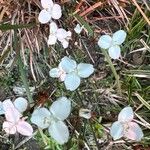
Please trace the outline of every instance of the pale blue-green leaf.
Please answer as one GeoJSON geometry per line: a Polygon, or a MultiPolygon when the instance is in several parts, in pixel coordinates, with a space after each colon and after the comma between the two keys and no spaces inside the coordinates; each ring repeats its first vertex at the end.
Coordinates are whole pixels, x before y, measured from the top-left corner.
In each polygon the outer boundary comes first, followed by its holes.
{"type": "Polygon", "coordinates": [[[113,35],[112,40],[113,38],[113,44],[116,45],[121,45],[125,40],[127,34],[126,33],[124,30],[118,30],[120,31],[116,31],[113,35]]]}
{"type": "Polygon", "coordinates": [[[124,133],[124,129],[122,124],[118,121],[117,121],[113,123],[110,129],[110,135],[114,138],[112,139],[116,140],[122,137],[124,133]]]}
{"type": "Polygon", "coordinates": [[[24,112],[27,108],[28,104],[28,101],[26,99],[22,97],[18,97],[18,99],[17,97],[13,103],[14,105],[20,113],[24,112]]]}
{"type": "Polygon", "coordinates": [[[65,97],[61,97],[54,102],[52,104],[50,107],[50,111],[53,115],[55,117],[58,119],[63,121],[65,119],[69,116],[71,109],[71,101],[65,97]]]}
{"type": "Polygon", "coordinates": [[[94,71],[93,65],[84,63],[80,63],[77,67],[78,75],[82,78],[86,78],[90,76],[94,71]]]}
{"type": "Polygon", "coordinates": [[[112,40],[111,36],[107,35],[103,35],[99,38],[98,43],[99,47],[105,49],[111,48],[109,47],[112,46],[112,40]]]}
{"type": "Polygon", "coordinates": [[[110,47],[108,51],[109,55],[112,59],[118,59],[120,57],[121,51],[120,47],[117,45],[113,45],[115,46],[110,47]]]}
{"type": "Polygon", "coordinates": [[[132,140],[139,141],[143,138],[144,134],[143,136],[143,131],[142,130],[138,124],[134,122],[130,122],[129,124],[128,122],[128,126],[129,126],[125,133],[125,137],[127,137],[127,138],[132,140]]]}
{"type": "Polygon", "coordinates": [[[118,117],[118,121],[123,122],[129,122],[133,119],[134,115],[132,108],[128,106],[128,107],[123,108],[119,114],[118,117]]]}
{"type": "Polygon", "coordinates": [[[48,129],[49,133],[53,139],[55,139],[59,144],[63,144],[67,142],[69,138],[69,132],[68,128],[65,124],[65,123],[61,121],[56,121],[58,122],[53,122],[49,127],[48,129]]]}
{"type": "Polygon", "coordinates": [[[50,77],[55,78],[59,78],[59,69],[57,68],[52,68],[49,72],[50,77]]]}
{"type": "Polygon", "coordinates": [[[74,70],[77,66],[76,61],[73,60],[66,56],[62,58],[60,64],[59,65],[66,73],[70,73],[70,72],[74,71],[74,70]]]}
{"type": "Polygon", "coordinates": [[[34,111],[32,114],[31,118],[31,122],[35,124],[39,127],[43,129],[48,128],[48,127],[50,124],[51,118],[51,114],[49,110],[43,107],[44,108],[38,108],[35,110],[34,111]]]}
{"type": "Polygon", "coordinates": [[[80,78],[77,74],[73,73],[69,73],[71,74],[66,75],[65,81],[64,82],[67,90],[73,91],[77,89],[79,87],[80,83],[80,78]]]}

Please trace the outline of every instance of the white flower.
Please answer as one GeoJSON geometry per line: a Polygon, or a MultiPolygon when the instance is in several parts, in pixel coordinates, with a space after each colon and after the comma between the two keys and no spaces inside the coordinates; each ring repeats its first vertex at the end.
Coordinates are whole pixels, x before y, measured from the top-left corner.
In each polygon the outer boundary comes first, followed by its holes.
{"type": "Polygon", "coordinates": [[[65,57],[62,58],[60,63],[58,67],[59,68],[54,68],[50,70],[49,75],[54,78],[62,78],[60,74],[60,67],[61,69],[62,70],[64,74],[62,74],[64,78],[60,81],[64,81],[65,85],[67,90],[73,91],[79,87],[81,80],[80,82],[80,78],[86,78],[90,76],[94,71],[93,65],[84,63],[77,64],[76,61],[73,60],[65,56],[65,57]]]}
{"type": "Polygon", "coordinates": [[[113,34],[112,37],[108,35],[102,35],[99,39],[98,43],[99,47],[103,48],[104,49],[108,49],[109,56],[114,59],[118,59],[120,57],[121,51],[120,46],[125,40],[126,36],[126,32],[123,30],[119,30],[113,34]]]}
{"type": "Polygon", "coordinates": [[[85,109],[81,108],[79,111],[79,116],[85,118],[86,119],[90,119],[92,115],[91,114],[91,110],[87,109],[85,109]]]}
{"type": "Polygon", "coordinates": [[[16,134],[14,133],[18,132],[23,135],[27,136],[31,136],[33,132],[32,126],[28,123],[25,120],[25,118],[21,118],[22,116],[21,112],[22,114],[27,108],[28,103],[26,99],[22,97],[18,97],[12,104],[12,101],[9,99],[7,99],[0,103],[0,114],[5,114],[6,120],[5,122],[4,120],[3,127],[3,131],[4,129],[6,133],[11,134],[16,134]]]}
{"type": "Polygon", "coordinates": [[[126,108],[122,109],[118,116],[118,121],[115,121],[112,125],[110,131],[110,133],[114,140],[116,140],[124,136],[125,137],[132,140],[139,141],[142,139],[143,135],[143,133],[140,127],[137,123],[132,121],[134,116],[134,115],[133,111],[131,107],[124,107],[126,108]]]}
{"type": "Polygon", "coordinates": [[[69,101],[66,97],[62,97],[60,98],[54,102],[53,103],[50,107],[49,110],[43,107],[42,108],[38,108],[35,110],[34,111],[31,118],[31,122],[35,124],[39,127],[43,129],[48,128],[48,131],[52,138],[54,138],[59,144],[63,144],[67,142],[69,138],[69,132],[68,128],[64,122],[64,121],[69,115],[71,111],[71,104],[70,99],[69,101]]]}
{"type": "Polygon", "coordinates": [[[48,40],[48,45],[52,45],[56,44],[57,40],[60,41],[64,48],[67,48],[69,44],[69,40],[71,39],[71,32],[70,31],[66,31],[66,30],[62,28],[58,28],[55,22],[51,22],[50,25],[50,34],[48,40]]]}
{"type": "Polygon", "coordinates": [[[41,22],[43,24],[48,23],[51,19],[51,18],[55,19],[59,19],[62,15],[61,9],[60,5],[56,4],[54,4],[52,0],[41,0],[41,4],[44,9],[40,12],[38,19],[40,23],[41,22]]]}
{"type": "Polygon", "coordinates": [[[75,28],[74,27],[74,31],[78,34],[80,34],[82,30],[84,27],[85,26],[80,26],[80,24],[77,24],[75,28]]]}

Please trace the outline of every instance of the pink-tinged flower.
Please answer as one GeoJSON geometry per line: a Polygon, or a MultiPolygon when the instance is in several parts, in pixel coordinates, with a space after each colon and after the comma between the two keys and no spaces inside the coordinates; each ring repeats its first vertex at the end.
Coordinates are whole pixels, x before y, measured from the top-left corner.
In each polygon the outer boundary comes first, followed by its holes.
{"type": "Polygon", "coordinates": [[[17,132],[25,136],[31,136],[33,132],[33,129],[31,125],[24,120],[26,118],[22,118],[21,119],[22,115],[15,107],[8,107],[5,112],[6,121],[4,121],[3,125],[3,129],[6,133],[11,134],[15,134],[17,132]]]}
{"type": "Polygon", "coordinates": [[[114,122],[111,127],[110,132],[110,133],[114,140],[116,140],[122,137],[125,137],[132,140],[139,141],[143,138],[143,134],[142,130],[138,124],[134,122],[133,121],[134,114],[132,108],[130,107],[124,107],[126,108],[122,109],[118,116],[118,121],[114,122]]]}
{"type": "Polygon", "coordinates": [[[51,19],[51,18],[55,19],[59,19],[62,15],[61,9],[60,5],[56,4],[54,4],[52,0],[41,0],[41,4],[44,9],[40,12],[38,19],[40,23],[41,22],[43,24],[48,23],[51,19]]]}

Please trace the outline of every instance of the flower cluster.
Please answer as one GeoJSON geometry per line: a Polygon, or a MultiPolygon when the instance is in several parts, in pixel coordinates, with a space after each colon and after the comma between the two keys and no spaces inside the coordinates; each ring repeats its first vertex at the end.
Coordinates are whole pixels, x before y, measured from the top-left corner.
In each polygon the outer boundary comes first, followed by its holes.
{"type": "Polygon", "coordinates": [[[10,99],[6,99],[6,100],[0,103],[0,113],[1,115],[4,114],[6,119],[6,121],[4,121],[3,126],[2,125],[4,131],[8,134],[15,134],[17,132],[25,136],[31,136],[33,132],[33,129],[31,125],[24,120],[27,118],[23,117],[22,118],[22,114],[27,108],[27,104],[28,106],[27,100],[21,97],[20,97],[16,99],[15,100],[12,104],[12,101],[10,99]]]}
{"type": "Polygon", "coordinates": [[[51,0],[41,0],[41,4],[43,8],[40,13],[38,17],[39,22],[43,24],[50,22],[50,34],[48,38],[48,45],[52,45],[56,44],[57,40],[60,41],[63,46],[63,48],[67,48],[69,44],[69,39],[71,39],[71,33],[70,31],[66,31],[66,30],[62,28],[58,28],[56,23],[53,21],[51,20],[53,19],[58,20],[56,19],[60,19],[62,15],[62,11],[60,5],[56,4],[51,0]]]}
{"type": "Polygon", "coordinates": [[[48,131],[52,138],[54,138],[59,144],[63,144],[67,142],[69,138],[69,132],[68,128],[64,122],[64,121],[69,115],[71,111],[71,101],[65,97],[60,97],[54,102],[52,104],[49,109],[49,111],[47,108],[43,107],[35,109],[35,110],[32,115],[31,120],[31,122],[35,124],[39,127],[43,129],[48,128],[48,131]]]}
{"type": "Polygon", "coordinates": [[[51,69],[49,73],[51,77],[55,78],[59,78],[62,81],[64,81],[66,89],[72,91],[76,90],[79,87],[81,80],[80,78],[86,78],[90,76],[94,71],[93,65],[85,63],[81,63],[77,64],[75,60],[70,59],[70,58],[66,56],[62,58],[60,64],[59,62],[58,68],[55,68],[51,69]]]}

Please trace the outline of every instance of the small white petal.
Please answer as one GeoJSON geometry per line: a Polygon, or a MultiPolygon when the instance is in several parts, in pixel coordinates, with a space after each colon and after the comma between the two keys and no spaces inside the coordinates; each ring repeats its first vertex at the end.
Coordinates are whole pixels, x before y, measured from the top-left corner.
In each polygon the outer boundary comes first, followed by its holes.
{"type": "Polygon", "coordinates": [[[68,33],[65,29],[61,28],[60,27],[57,31],[57,35],[56,35],[58,39],[60,42],[66,38],[67,38],[68,34],[68,33]]]}
{"type": "Polygon", "coordinates": [[[103,35],[99,38],[98,43],[99,47],[104,49],[108,49],[112,44],[112,38],[108,35],[103,35]]]}
{"type": "Polygon", "coordinates": [[[62,15],[62,13],[60,5],[56,4],[55,3],[52,9],[52,18],[55,19],[60,19],[62,15]]]}
{"type": "Polygon", "coordinates": [[[64,122],[60,121],[56,122],[54,122],[50,125],[48,129],[49,133],[53,139],[54,138],[59,144],[63,144],[67,142],[69,138],[69,132],[68,128],[65,124],[64,122]]]}
{"type": "Polygon", "coordinates": [[[47,10],[42,10],[39,14],[38,18],[39,22],[43,24],[47,23],[51,20],[51,16],[50,12],[46,11],[47,10]]]}
{"type": "Polygon", "coordinates": [[[77,24],[75,28],[74,27],[74,31],[78,34],[80,34],[83,28],[83,25],[81,28],[80,24],[77,24]]]}
{"type": "Polygon", "coordinates": [[[41,0],[41,4],[44,9],[47,9],[54,6],[52,5],[54,4],[52,0],[41,0]]]}
{"type": "Polygon", "coordinates": [[[71,74],[66,75],[65,80],[64,82],[67,90],[73,91],[77,89],[79,87],[80,83],[80,78],[77,74],[73,73],[69,73],[71,74]]]}
{"type": "Polygon", "coordinates": [[[50,34],[56,34],[56,33],[58,29],[57,24],[55,22],[51,22],[50,25],[50,34]]]}
{"type": "Polygon", "coordinates": [[[74,71],[74,70],[77,66],[76,60],[75,62],[74,60],[69,58],[69,57],[66,56],[62,58],[60,63],[59,66],[60,67],[67,73],[69,73],[73,71],[74,71]]]}
{"type": "Polygon", "coordinates": [[[65,97],[62,97],[60,98],[54,102],[52,104],[50,107],[50,111],[53,115],[55,117],[60,120],[62,120],[62,121],[68,117],[71,111],[71,101],[65,97]]]}
{"type": "Polygon", "coordinates": [[[57,37],[54,35],[49,35],[48,40],[48,45],[52,45],[56,44],[57,40],[57,37]]]}
{"type": "Polygon", "coordinates": [[[129,124],[128,122],[128,128],[125,133],[125,137],[127,137],[129,139],[137,141],[140,141],[143,137],[144,136],[142,130],[138,124],[134,122],[130,122],[129,124]]]}
{"type": "Polygon", "coordinates": [[[94,71],[93,65],[84,63],[80,63],[77,67],[78,75],[83,78],[86,78],[90,76],[94,71]]]}
{"type": "Polygon", "coordinates": [[[113,123],[110,129],[110,133],[114,140],[116,140],[122,137],[124,133],[124,129],[122,124],[118,121],[117,121],[113,123]]]}
{"type": "Polygon", "coordinates": [[[3,108],[3,104],[0,100],[0,115],[4,114],[5,112],[3,108]]]}
{"type": "Polygon", "coordinates": [[[2,127],[4,131],[8,134],[15,134],[17,130],[15,125],[13,123],[6,121],[5,120],[2,127]]]}
{"type": "Polygon", "coordinates": [[[7,111],[7,109],[12,108],[14,108],[14,105],[10,99],[7,99],[3,101],[3,107],[4,111],[7,111]]]}
{"type": "Polygon", "coordinates": [[[28,104],[28,102],[25,98],[21,97],[17,97],[19,98],[16,98],[14,102],[13,101],[14,105],[20,113],[24,112],[27,108],[28,104]]]}
{"type": "Polygon", "coordinates": [[[59,78],[59,69],[57,68],[52,68],[49,72],[50,77],[55,78],[59,78]]]}
{"type": "Polygon", "coordinates": [[[126,33],[124,30],[120,30],[114,33],[112,38],[113,40],[113,44],[116,45],[121,45],[125,40],[127,34],[126,33]]]}
{"type": "Polygon", "coordinates": [[[119,58],[121,54],[121,50],[119,46],[117,45],[110,47],[108,51],[109,55],[112,59],[118,59],[119,58]]]}
{"type": "Polygon", "coordinates": [[[87,109],[80,109],[79,112],[79,116],[85,118],[86,119],[90,119],[92,115],[91,114],[91,110],[87,109]]]}
{"type": "Polygon", "coordinates": [[[65,40],[61,41],[62,44],[64,49],[66,49],[68,47],[69,43],[67,40],[65,40]]]}
{"type": "Polygon", "coordinates": [[[47,109],[43,107],[44,108],[38,108],[35,110],[34,111],[32,114],[31,118],[31,122],[35,124],[39,127],[43,129],[48,128],[48,127],[50,124],[51,114],[48,109],[47,109]]]}
{"type": "Polygon", "coordinates": [[[122,109],[118,116],[118,121],[123,122],[129,122],[133,120],[134,115],[133,111],[131,107],[126,107],[122,109]]]}

